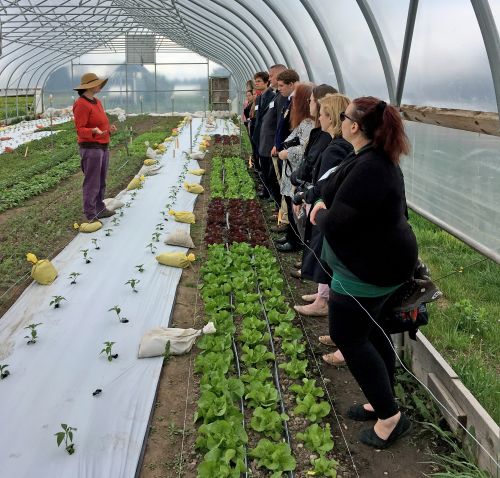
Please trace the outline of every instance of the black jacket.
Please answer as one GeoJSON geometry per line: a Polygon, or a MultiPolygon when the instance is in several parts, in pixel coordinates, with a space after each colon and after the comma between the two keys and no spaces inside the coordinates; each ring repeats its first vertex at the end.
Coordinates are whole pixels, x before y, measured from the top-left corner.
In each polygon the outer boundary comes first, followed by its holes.
{"type": "Polygon", "coordinates": [[[265,113],[268,109],[270,103],[276,94],[272,88],[268,88],[267,90],[256,98],[256,108],[258,104],[258,107],[255,112],[254,123],[254,127],[251,139],[256,146],[257,151],[258,147],[260,138],[260,132],[262,124],[262,119],[265,113]]]}
{"type": "Polygon", "coordinates": [[[321,154],[332,140],[331,135],[321,130],[321,128],[315,128],[311,130],[308,142],[304,152],[304,159],[302,162],[294,172],[294,176],[297,181],[302,182],[312,183],[312,170],[319,159],[321,154]]]}
{"type": "Polygon", "coordinates": [[[311,182],[314,186],[306,191],[304,198],[306,203],[313,204],[321,195],[321,186],[323,181],[318,180],[330,169],[339,165],[349,154],[353,152],[353,148],[351,144],[341,137],[333,138],[330,135],[331,140],[314,165],[311,171],[311,182]]]}
{"type": "Polygon", "coordinates": [[[416,238],[406,218],[406,202],[403,176],[400,168],[389,160],[385,154],[368,147],[356,155],[345,160],[330,178],[323,183],[322,196],[328,209],[318,211],[316,222],[335,254],[350,271],[363,281],[380,286],[393,286],[404,282],[412,277],[416,265],[418,252],[416,238]]]}
{"type": "Polygon", "coordinates": [[[275,136],[278,120],[283,106],[287,99],[278,93],[277,91],[266,109],[261,111],[262,117],[262,123],[260,131],[258,152],[261,157],[270,157],[272,149],[274,145],[275,136]]]}

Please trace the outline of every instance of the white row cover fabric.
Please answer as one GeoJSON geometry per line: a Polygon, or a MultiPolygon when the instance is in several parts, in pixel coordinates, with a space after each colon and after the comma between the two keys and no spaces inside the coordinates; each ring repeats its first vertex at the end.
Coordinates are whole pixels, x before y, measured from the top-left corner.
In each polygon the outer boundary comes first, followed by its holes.
{"type": "MultiPolygon", "coordinates": [[[[117,226],[113,226],[110,219],[105,219],[103,228],[92,234],[80,234],[52,261],[60,275],[50,287],[32,283],[0,321],[0,364],[9,364],[10,376],[0,382],[0,473],[1,477],[34,478],[70,477],[74,478],[131,477],[135,476],[162,365],[162,358],[137,359],[139,343],[145,332],[155,327],[168,327],[175,298],[176,288],[183,270],[159,265],[148,248],[157,224],[165,224],[164,234],[181,225],[170,219],[166,223],[161,213],[168,200],[170,188],[177,183],[186,159],[191,169],[199,167],[198,163],[181,154],[182,150],[189,152],[189,123],[178,136],[180,147],[173,158],[175,142],[171,142],[161,160],[164,166],[158,175],[146,178],[145,187],[139,191],[117,226]],[[62,445],[58,449],[54,434],[60,430],[62,422],[77,429],[74,436],[76,454],[69,456],[62,445]],[[39,339],[36,344],[27,346],[24,327],[32,323],[43,323],[38,328],[39,339]],[[100,352],[105,341],[114,341],[113,352],[120,355],[110,363],[100,352]],[[49,307],[50,298],[57,295],[66,297],[59,309],[49,307]],[[127,324],[120,323],[115,313],[107,309],[120,305],[122,316],[130,320],[127,324]],[[137,294],[125,283],[131,278],[140,279],[137,294]],[[73,272],[81,272],[76,285],[71,285],[67,275],[73,272]],[[89,249],[92,262],[87,265],[82,257],[81,249],[89,249]],[[97,238],[101,250],[94,250],[91,238],[97,238]],[[143,263],[145,271],[140,274],[135,266],[143,263]],[[114,229],[110,237],[104,236],[107,228],[114,229]],[[95,389],[102,389],[101,395],[93,396],[95,389]]],[[[197,196],[184,190],[181,184],[174,207],[178,210],[192,210],[197,196]]],[[[185,249],[165,245],[161,236],[157,252],[185,249]]],[[[123,192],[119,195],[122,202],[130,201],[132,192],[123,192]]],[[[199,183],[200,177],[188,174],[185,180],[199,183]]],[[[198,128],[203,120],[193,120],[193,134],[198,128]]],[[[218,120],[217,132],[222,132],[224,121],[218,120]]]]}
{"type": "MultiPolygon", "coordinates": [[[[8,140],[0,140],[0,154],[4,153],[6,146],[14,149],[28,142],[58,133],[56,131],[52,133],[49,131],[39,131],[40,128],[45,128],[50,126],[50,119],[39,119],[30,121],[26,121],[2,128],[0,128],[0,138],[7,137],[13,138],[8,140]]],[[[53,125],[64,123],[72,119],[73,118],[67,115],[51,119],[53,125]]]]}

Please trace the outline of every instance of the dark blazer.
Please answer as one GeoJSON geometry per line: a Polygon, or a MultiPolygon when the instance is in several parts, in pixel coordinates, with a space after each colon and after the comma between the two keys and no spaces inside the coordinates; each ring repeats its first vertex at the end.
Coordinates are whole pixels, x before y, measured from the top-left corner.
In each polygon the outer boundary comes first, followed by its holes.
{"type": "Polygon", "coordinates": [[[262,123],[262,119],[275,95],[273,88],[269,88],[257,98],[256,107],[258,104],[258,108],[255,112],[255,118],[254,127],[252,135],[252,140],[256,147],[256,151],[258,149],[260,138],[260,134],[262,123]]]}
{"type": "Polygon", "coordinates": [[[287,99],[277,92],[276,91],[266,111],[263,110],[262,123],[259,140],[259,147],[258,151],[260,156],[265,157],[270,157],[272,148],[273,149],[276,130],[281,111],[287,99]]]}

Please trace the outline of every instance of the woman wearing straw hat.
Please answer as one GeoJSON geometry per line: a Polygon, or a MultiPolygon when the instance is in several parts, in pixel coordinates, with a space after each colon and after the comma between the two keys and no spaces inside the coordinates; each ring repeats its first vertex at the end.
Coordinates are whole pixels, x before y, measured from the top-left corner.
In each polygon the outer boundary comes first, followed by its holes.
{"type": "Polygon", "coordinates": [[[81,78],[80,85],[74,88],[79,95],[73,106],[74,121],[77,132],[82,171],[84,175],[83,188],[83,205],[84,213],[88,221],[92,222],[98,219],[112,216],[114,212],[107,209],[103,201],[105,192],[106,178],[109,160],[109,149],[110,133],[114,133],[117,129],[115,125],[110,125],[109,120],[100,101],[95,96],[104,86],[108,82],[107,78],[101,79],[94,73],[86,73],[81,78]]]}

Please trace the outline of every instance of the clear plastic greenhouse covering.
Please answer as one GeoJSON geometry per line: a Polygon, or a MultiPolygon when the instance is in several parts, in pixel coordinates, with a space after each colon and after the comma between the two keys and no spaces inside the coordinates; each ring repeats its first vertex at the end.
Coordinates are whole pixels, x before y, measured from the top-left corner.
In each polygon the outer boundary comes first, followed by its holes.
{"type": "MultiPolygon", "coordinates": [[[[297,70],[303,80],[331,84],[350,97],[373,95],[386,100],[397,106],[402,104],[498,113],[500,102],[500,0],[115,0],[18,0],[0,0],[0,13],[2,25],[2,53],[0,57],[0,86],[1,90],[45,88],[52,72],[74,59],[96,48],[104,48],[123,35],[142,31],[164,36],[198,54],[225,67],[240,90],[238,96],[241,104],[245,82],[257,71],[266,70],[271,64],[282,63],[297,70]]],[[[408,196],[414,208],[500,262],[500,200],[500,151],[496,138],[416,124],[407,124],[413,145],[412,159],[404,164],[409,184],[408,196]]]]}
{"type": "MultiPolygon", "coordinates": [[[[162,168],[159,174],[146,178],[146,183],[117,225],[108,225],[111,220],[106,218],[104,227],[93,234],[80,234],[52,261],[60,275],[49,287],[32,283],[0,321],[0,361],[8,363],[12,373],[2,386],[0,397],[0,476],[8,478],[72,477],[131,477],[135,475],[145,436],[164,357],[136,359],[141,338],[150,328],[168,326],[182,269],[160,265],[146,246],[157,223],[166,224],[164,234],[180,227],[189,229],[189,225],[172,221],[165,222],[160,212],[187,161],[190,168],[198,168],[198,163],[180,154],[183,149],[189,151],[189,125],[178,135],[180,147],[174,159],[172,142],[161,160],[162,168]],[[77,428],[74,437],[76,453],[69,457],[62,444],[58,449],[54,433],[61,431],[61,423],[77,428]],[[33,322],[39,323],[37,344],[26,345],[24,327],[33,322]],[[99,353],[105,341],[114,341],[113,352],[120,355],[110,363],[99,353]],[[113,311],[107,311],[118,303],[129,323],[121,324],[113,311]],[[53,295],[63,295],[67,300],[57,309],[48,306],[53,295]],[[125,282],[131,278],[141,279],[135,294],[125,282]],[[86,265],[82,258],[81,249],[89,249],[93,261],[86,265]],[[76,285],[71,285],[67,277],[71,272],[81,272],[76,285]],[[98,238],[100,250],[95,250],[91,240],[98,238]],[[144,264],[144,273],[138,273],[135,264],[144,264]],[[105,237],[107,226],[113,229],[111,236],[105,237]],[[102,389],[101,395],[92,396],[96,389],[102,389]]],[[[192,211],[197,196],[180,188],[174,209],[192,211]]],[[[209,133],[234,133],[233,123],[217,120],[218,126],[209,133]]],[[[184,248],[164,245],[162,236],[158,251],[188,251],[184,248]]],[[[192,183],[199,182],[200,177],[187,173],[186,180],[192,183]]],[[[193,119],[193,131],[197,130],[203,120],[193,119]]],[[[128,200],[133,192],[129,191],[120,196],[122,200],[128,200]]]]}

